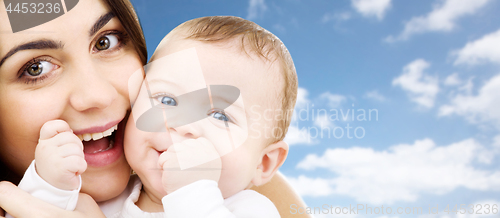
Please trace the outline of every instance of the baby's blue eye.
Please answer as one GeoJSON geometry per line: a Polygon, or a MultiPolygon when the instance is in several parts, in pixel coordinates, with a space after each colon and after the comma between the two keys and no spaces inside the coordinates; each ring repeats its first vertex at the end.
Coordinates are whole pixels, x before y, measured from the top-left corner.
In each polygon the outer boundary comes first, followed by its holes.
{"type": "Polygon", "coordinates": [[[220,112],[213,112],[212,114],[211,112],[211,116],[216,119],[222,121],[229,121],[229,119],[224,113],[220,112]]]}
{"type": "Polygon", "coordinates": [[[173,98],[166,96],[161,96],[157,98],[159,102],[160,101],[163,104],[171,106],[177,106],[177,102],[173,98]]]}

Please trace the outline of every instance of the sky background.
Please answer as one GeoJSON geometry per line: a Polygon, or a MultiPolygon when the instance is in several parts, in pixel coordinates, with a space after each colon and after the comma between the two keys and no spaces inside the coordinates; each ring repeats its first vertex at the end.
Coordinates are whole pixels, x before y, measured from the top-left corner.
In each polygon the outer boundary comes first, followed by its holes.
{"type": "Polygon", "coordinates": [[[391,0],[259,0],[240,1],[228,0],[194,0],[172,1],[132,0],[143,26],[150,56],[162,38],[172,29],[183,22],[198,17],[216,15],[233,15],[251,20],[277,35],[292,53],[299,79],[299,90],[295,118],[286,139],[290,146],[290,154],[281,170],[310,207],[320,207],[325,204],[342,207],[363,204],[372,207],[391,207],[394,213],[400,207],[422,207],[424,214],[381,214],[377,215],[355,214],[316,214],[315,217],[500,217],[500,211],[495,215],[457,215],[443,211],[449,203],[451,211],[455,205],[475,204],[475,211],[486,213],[485,204],[500,204],[500,21],[500,0],[425,0],[413,1],[391,0]],[[429,205],[439,208],[439,215],[429,215],[429,205]]]}

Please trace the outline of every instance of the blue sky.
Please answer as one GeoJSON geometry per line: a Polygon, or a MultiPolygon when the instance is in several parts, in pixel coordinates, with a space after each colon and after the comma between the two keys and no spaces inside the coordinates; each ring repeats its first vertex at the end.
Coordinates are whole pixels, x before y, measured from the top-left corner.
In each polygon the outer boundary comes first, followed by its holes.
{"type": "MultiPolygon", "coordinates": [[[[289,157],[281,170],[290,180],[309,206],[320,207],[324,204],[339,206],[366,204],[373,207],[423,207],[424,215],[364,215],[319,215],[315,217],[447,217],[443,210],[447,205],[496,203],[500,207],[500,22],[500,2],[492,0],[428,0],[412,1],[390,0],[252,0],[246,1],[212,0],[158,1],[133,0],[145,32],[149,55],[151,55],[159,42],[169,31],[182,22],[202,16],[221,15],[233,15],[249,19],[274,33],[284,42],[293,56],[299,79],[299,98],[296,106],[297,116],[285,140],[291,145],[289,157]],[[358,120],[358,115],[371,110],[379,113],[370,120],[358,120]],[[440,210],[439,215],[428,215],[428,205],[438,205],[440,210]],[[343,119],[341,115],[355,110],[355,119],[343,119]],[[328,113],[314,117],[321,108],[328,113]],[[347,137],[348,124],[350,128],[351,139],[347,137]],[[315,134],[323,127],[323,136],[315,134]],[[334,119],[334,113],[339,113],[339,120],[334,119]]],[[[448,217],[498,217],[490,216],[456,215],[450,213],[448,217]]]]}

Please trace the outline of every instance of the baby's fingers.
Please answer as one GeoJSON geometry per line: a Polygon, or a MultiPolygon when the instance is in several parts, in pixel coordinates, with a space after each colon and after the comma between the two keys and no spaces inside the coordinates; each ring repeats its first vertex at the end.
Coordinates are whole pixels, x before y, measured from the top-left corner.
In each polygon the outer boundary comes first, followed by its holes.
{"type": "MultiPolygon", "coordinates": [[[[63,132],[49,139],[44,140],[40,140],[40,141],[36,148],[35,153],[35,159],[38,161],[39,158],[45,159],[50,156],[57,155],[60,157],[60,152],[66,152],[68,149],[61,149],[61,146],[64,146],[70,144],[70,146],[75,148],[71,154],[74,154],[74,152],[78,151],[83,154],[83,145],[79,138],[71,132],[63,132]]],[[[66,156],[68,155],[63,155],[66,156]]]]}
{"type": "Polygon", "coordinates": [[[66,165],[65,167],[67,171],[68,171],[75,174],[76,175],[80,175],[84,173],[87,167],[87,164],[84,158],[83,157],[75,156],[69,156],[63,159],[66,165]]]}
{"type": "Polygon", "coordinates": [[[53,120],[45,123],[42,127],[40,131],[40,140],[48,139],[53,137],[60,133],[65,132],[72,132],[72,130],[67,122],[66,122],[62,120],[53,120]]]}
{"type": "Polygon", "coordinates": [[[57,151],[60,157],[62,157],[62,163],[66,170],[67,170],[78,175],[82,174],[86,169],[87,168],[87,164],[84,158],[83,148],[79,145],[71,143],[60,146],[57,151]]]}
{"type": "Polygon", "coordinates": [[[171,146],[175,149],[178,160],[181,169],[186,169],[195,167],[204,164],[213,160],[220,159],[220,156],[214,146],[209,141],[201,137],[197,139],[192,139],[186,140],[180,145],[175,144],[171,146]]]}
{"type": "Polygon", "coordinates": [[[175,168],[179,168],[177,156],[173,149],[168,149],[168,150],[162,153],[159,157],[158,161],[158,165],[160,169],[165,170],[175,168]]]}
{"type": "Polygon", "coordinates": [[[84,158],[83,147],[81,144],[71,143],[66,143],[68,144],[61,145],[57,150],[58,153],[60,157],[64,158],[70,156],[76,156],[84,158]]]}
{"type": "Polygon", "coordinates": [[[71,132],[63,132],[51,138],[46,140],[42,140],[41,142],[45,142],[49,143],[53,145],[61,146],[67,144],[73,144],[81,148],[82,151],[83,149],[83,144],[81,140],[74,134],[71,132]]]}

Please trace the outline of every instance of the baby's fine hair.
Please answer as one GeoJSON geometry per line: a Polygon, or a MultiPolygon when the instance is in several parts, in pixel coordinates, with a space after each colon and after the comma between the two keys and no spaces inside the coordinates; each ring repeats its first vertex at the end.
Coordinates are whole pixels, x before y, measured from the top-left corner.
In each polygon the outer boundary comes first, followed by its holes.
{"type": "Polygon", "coordinates": [[[191,39],[209,43],[223,42],[229,40],[241,37],[241,47],[245,52],[250,51],[270,62],[278,61],[284,81],[282,90],[280,90],[277,101],[282,104],[277,106],[282,109],[274,116],[282,119],[276,119],[274,125],[279,128],[273,128],[272,138],[270,140],[270,144],[284,139],[292,118],[293,112],[297,97],[298,81],[295,67],[291,56],[288,50],[280,39],[270,32],[251,21],[239,17],[229,16],[212,16],[208,17],[202,17],[188,21],[175,28],[178,29],[186,30],[187,34],[186,39],[191,39]]]}

